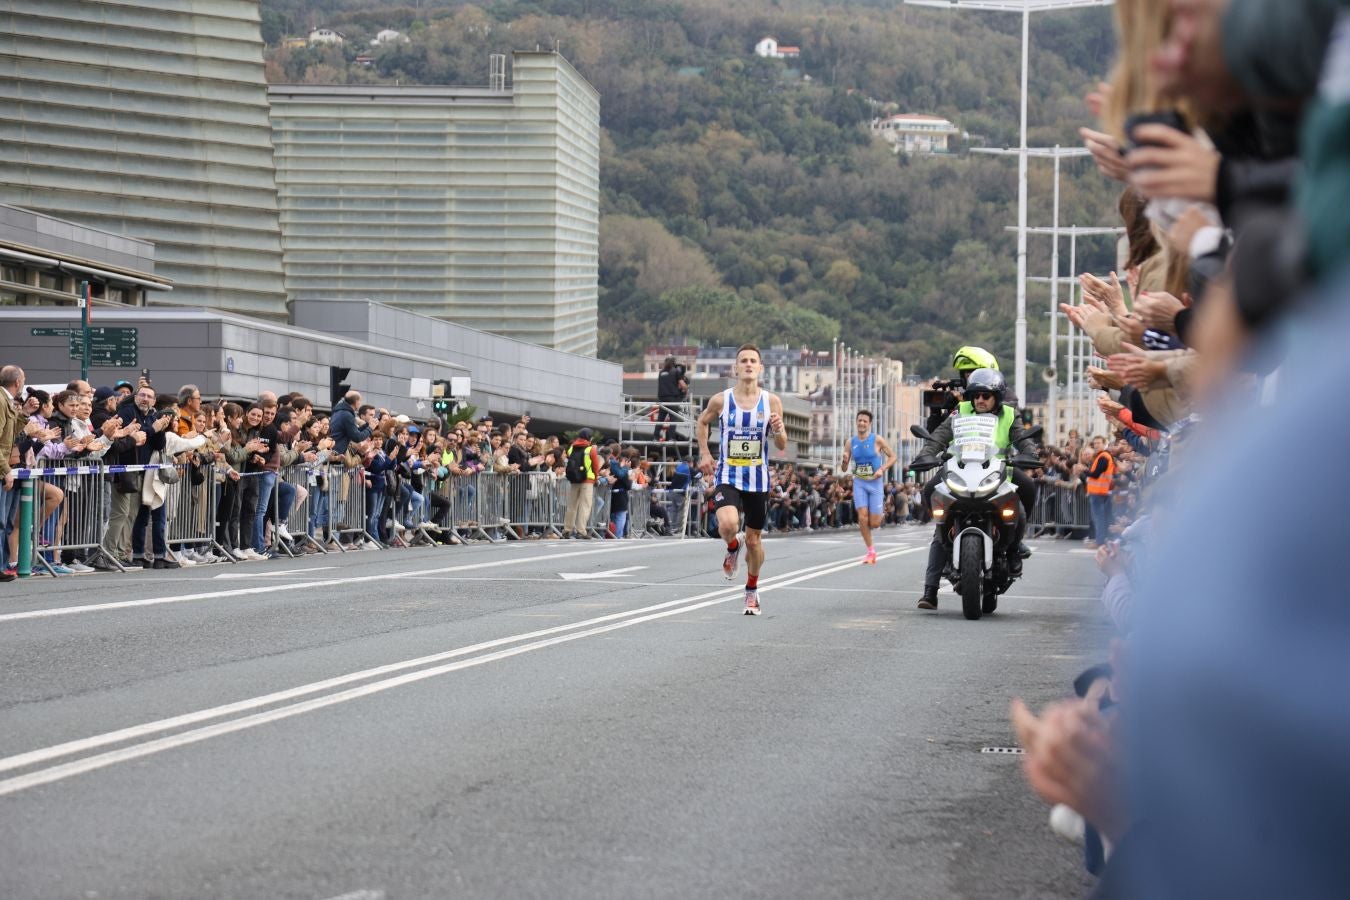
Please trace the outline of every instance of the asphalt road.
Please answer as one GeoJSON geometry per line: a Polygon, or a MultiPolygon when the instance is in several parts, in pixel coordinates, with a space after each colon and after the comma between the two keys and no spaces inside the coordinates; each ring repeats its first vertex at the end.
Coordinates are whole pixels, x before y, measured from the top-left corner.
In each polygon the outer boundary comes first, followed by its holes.
{"type": "Polygon", "coordinates": [[[980,752],[1014,743],[1006,711],[1013,695],[1038,705],[1064,695],[1074,674],[1100,657],[1108,632],[1091,555],[1063,543],[1044,541],[996,615],[968,623],[948,590],[937,613],[916,610],[928,532],[907,527],[880,532],[878,566],[862,567],[856,531],[769,537],[760,617],[741,616],[741,590],[723,580],[715,541],[548,542],[363,553],[127,575],[29,579],[0,587],[0,898],[283,898],[369,900],[416,898],[1071,898],[1087,893],[1079,849],[1048,830],[1048,810],[1025,789],[1016,756],[980,752]]]}

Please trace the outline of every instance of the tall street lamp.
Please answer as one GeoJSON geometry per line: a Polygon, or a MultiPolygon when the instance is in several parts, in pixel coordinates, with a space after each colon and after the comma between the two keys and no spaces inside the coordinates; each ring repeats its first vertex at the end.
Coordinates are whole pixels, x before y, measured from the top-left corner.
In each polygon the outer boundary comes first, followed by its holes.
{"type": "MultiPolygon", "coordinates": [[[[1058,421],[1058,392],[1057,355],[1059,264],[1060,159],[1088,156],[1091,152],[1083,147],[1063,148],[1057,145],[1052,148],[1026,148],[1026,156],[1040,158],[1054,158],[1054,179],[1052,231],[1050,325],[1050,371],[1055,374],[1049,379],[1048,416],[1048,428],[1053,440],[1058,421]]],[[[999,155],[1021,155],[1021,149],[972,148],[971,152],[999,155]]],[[[1027,398],[1019,396],[1020,401],[1025,403],[1027,398]]],[[[1024,221],[1021,233],[1026,233],[1024,221]]]]}
{"type": "Polygon", "coordinates": [[[962,9],[1022,12],[1022,24],[1019,162],[1017,308],[1015,327],[1015,386],[1018,397],[1025,397],[1026,341],[1026,309],[1027,135],[1028,63],[1030,13],[1081,7],[1110,5],[1114,0],[904,0],[910,5],[949,9],[962,9]]]}

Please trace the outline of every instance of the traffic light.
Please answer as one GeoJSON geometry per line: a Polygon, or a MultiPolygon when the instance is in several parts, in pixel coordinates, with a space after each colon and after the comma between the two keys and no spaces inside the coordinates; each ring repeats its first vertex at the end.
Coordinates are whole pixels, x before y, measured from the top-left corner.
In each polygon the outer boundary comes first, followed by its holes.
{"type": "Polygon", "coordinates": [[[438,416],[447,417],[453,413],[455,402],[450,395],[451,385],[448,380],[437,380],[432,383],[432,404],[433,410],[438,416]]]}
{"type": "Polygon", "coordinates": [[[1027,409],[1024,409],[1020,411],[1021,415],[1022,425],[1030,427],[1033,423],[1033,415],[1031,410],[1027,409]]]}
{"type": "Polygon", "coordinates": [[[350,385],[342,380],[347,378],[351,370],[350,367],[330,366],[330,404],[335,406],[351,389],[350,385]]]}

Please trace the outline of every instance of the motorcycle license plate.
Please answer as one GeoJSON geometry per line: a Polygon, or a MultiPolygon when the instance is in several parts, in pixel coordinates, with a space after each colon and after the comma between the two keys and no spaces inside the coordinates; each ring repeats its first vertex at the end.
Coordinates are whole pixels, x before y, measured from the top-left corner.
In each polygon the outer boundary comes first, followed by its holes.
{"type": "Polygon", "coordinates": [[[961,455],[962,460],[980,460],[984,458],[986,451],[986,445],[981,443],[967,443],[962,446],[961,455]]]}

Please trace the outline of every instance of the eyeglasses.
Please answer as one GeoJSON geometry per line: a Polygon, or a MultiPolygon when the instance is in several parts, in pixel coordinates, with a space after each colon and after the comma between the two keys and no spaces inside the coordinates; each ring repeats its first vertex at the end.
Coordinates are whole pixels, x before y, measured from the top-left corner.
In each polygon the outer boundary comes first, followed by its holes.
{"type": "Polygon", "coordinates": [[[970,396],[972,400],[985,399],[994,400],[994,394],[990,392],[981,391],[972,393],[970,396]]]}

